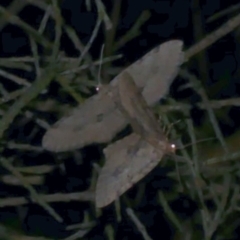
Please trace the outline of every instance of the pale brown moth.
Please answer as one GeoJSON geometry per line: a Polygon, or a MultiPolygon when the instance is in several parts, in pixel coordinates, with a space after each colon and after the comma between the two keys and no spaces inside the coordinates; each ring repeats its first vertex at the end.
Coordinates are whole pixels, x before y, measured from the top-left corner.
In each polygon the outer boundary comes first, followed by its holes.
{"type": "Polygon", "coordinates": [[[159,99],[163,98],[168,91],[169,87],[176,76],[180,66],[184,60],[184,54],[182,50],[183,42],[179,40],[171,40],[160,45],[149,52],[139,60],[128,67],[112,80],[106,90],[100,91],[99,93],[88,99],[78,107],[72,110],[69,115],[64,117],[54,124],[46,133],[43,138],[42,144],[44,148],[51,151],[58,152],[73,150],[94,143],[103,143],[108,142],[120,131],[127,125],[128,121],[119,109],[117,109],[111,98],[106,92],[111,92],[114,96],[118,89],[119,80],[126,70],[132,77],[135,83],[139,89],[142,89],[142,94],[148,105],[152,106],[157,103],[159,99]]]}
{"type": "Polygon", "coordinates": [[[115,101],[118,108],[122,111],[124,116],[128,119],[132,126],[134,133],[110,145],[104,150],[106,161],[100,173],[96,188],[96,207],[103,207],[109,204],[130,188],[131,186],[142,178],[152,170],[161,160],[164,154],[175,152],[175,146],[169,143],[153,113],[149,108],[140,91],[135,84],[133,79],[129,73],[126,70],[119,79],[119,87],[118,96],[115,101]]]}
{"type": "Polygon", "coordinates": [[[71,150],[83,147],[89,144],[109,142],[112,138],[130,122],[134,131],[134,133],[108,146],[104,151],[106,162],[100,173],[96,189],[96,203],[97,207],[102,207],[108,205],[153,169],[162,158],[165,153],[173,152],[174,148],[168,141],[151,111],[147,106],[152,106],[158,102],[167,93],[172,82],[178,73],[179,67],[184,62],[184,54],[182,50],[183,43],[179,40],[171,40],[155,48],[139,60],[124,70],[116,77],[101,91],[96,95],[88,99],[81,105],[70,113],[69,116],[64,117],[51,127],[47,132],[43,138],[43,147],[51,151],[58,152],[71,150]]]}

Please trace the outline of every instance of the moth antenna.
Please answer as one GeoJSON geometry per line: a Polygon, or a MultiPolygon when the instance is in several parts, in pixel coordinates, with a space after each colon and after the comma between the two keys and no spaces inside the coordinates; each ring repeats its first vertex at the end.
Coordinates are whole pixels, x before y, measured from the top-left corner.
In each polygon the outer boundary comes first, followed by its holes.
{"type": "Polygon", "coordinates": [[[100,56],[100,64],[98,74],[98,80],[97,78],[98,83],[96,87],[96,90],[98,93],[102,85],[101,82],[101,73],[102,65],[103,53],[105,45],[106,44],[103,44],[101,49],[100,56]]]}
{"type": "MultiPolygon", "coordinates": [[[[216,140],[216,137],[208,137],[210,138],[206,138],[196,141],[194,144],[195,144],[203,142],[211,141],[212,140],[216,140]]],[[[194,143],[189,143],[184,145],[181,147],[184,148],[194,145],[192,144],[194,143]]]]}
{"type": "Polygon", "coordinates": [[[176,121],[172,123],[171,122],[167,130],[166,135],[168,136],[170,133],[170,131],[175,124],[177,124],[183,120],[178,120],[176,121]]]}
{"type": "MultiPolygon", "coordinates": [[[[167,139],[173,126],[181,121],[182,120],[178,120],[172,123],[170,123],[168,127],[163,127],[163,132],[167,131],[166,132],[167,139]]],[[[178,149],[177,144],[176,144],[172,142],[169,144],[168,150],[173,153],[177,150],[175,149],[178,149]]],[[[158,120],[159,124],[161,124],[161,117],[159,117],[158,120]]]]}

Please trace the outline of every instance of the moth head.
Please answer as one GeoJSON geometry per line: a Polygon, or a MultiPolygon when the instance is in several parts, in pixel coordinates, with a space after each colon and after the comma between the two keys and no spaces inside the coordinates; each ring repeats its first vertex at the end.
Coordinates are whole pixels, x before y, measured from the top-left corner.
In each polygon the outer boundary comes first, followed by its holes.
{"type": "Polygon", "coordinates": [[[169,145],[168,143],[167,151],[171,153],[175,153],[177,146],[176,148],[176,144],[172,143],[170,143],[169,145]]]}
{"type": "Polygon", "coordinates": [[[95,88],[97,92],[99,92],[101,88],[101,84],[98,84],[95,88]]]}

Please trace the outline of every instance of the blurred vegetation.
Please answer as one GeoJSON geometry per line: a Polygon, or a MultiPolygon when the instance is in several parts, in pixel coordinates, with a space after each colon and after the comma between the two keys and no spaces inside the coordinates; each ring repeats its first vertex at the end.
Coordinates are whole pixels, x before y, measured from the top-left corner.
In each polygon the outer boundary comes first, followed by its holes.
{"type": "Polygon", "coordinates": [[[239,43],[240,5],[236,2],[216,0],[205,4],[198,0],[180,1],[130,1],[70,0],[66,1],[48,0],[1,1],[0,10],[1,49],[0,54],[0,134],[1,138],[0,199],[0,240],[81,239],[129,239],[135,237],[142,239],[158,239],[163,236],[167,239],[239,239],[240,229],[239,207],[240,199],[239,183],[240,173],[239,169],[240,143],[239,119],[240,47],[239,43]],[[170,97],[153,109],[170,129],[170,138],[181,139],[179,143],[181,147],[175,156],[168,156],[147,176],[121,197],[119,201],[101,210],[94,208],[94,191],[100,160],[104,159],[102,151],[106,145],[90,146],[71,152],[54,154],[46,151],[41,147],[41,140],[46,130],[72,108],[83,102],[94,94],[99,81],[98,70],[102,63],[101,83],[106,84],[123,69],[157,45],[171,39],[182,39],[185,44],[186,60],[170,90],[170,97]],[[103,60],[98,59],[104,43],[103,60]]]}

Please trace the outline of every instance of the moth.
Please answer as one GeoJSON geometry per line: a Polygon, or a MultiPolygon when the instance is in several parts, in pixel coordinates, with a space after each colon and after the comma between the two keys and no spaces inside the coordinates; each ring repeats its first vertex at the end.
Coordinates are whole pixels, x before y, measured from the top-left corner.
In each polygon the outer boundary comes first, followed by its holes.
{"type": "Polygon", "coordinates": [[[180,66],[184,60],[184,54],[182,50],[183,44],[182,40],[171,40],[160,45],[149,52],[139,60],[128,67],[124,70],[112,80],[105,90],[99,92],[99,93],[88,99],[78,107],[72,110],[68,116],[65,116],[54,124],[45,134],[42,141],[42,146],[49,151],[60,152],[72,150],[83,147],[90,144],[97,143],[105,143],[109,141],[128,124],[128,119],[116,107],[112,99],[107,93],[110,92],[114,95],[117,93],[118,89],[119,80],[125,72],[129,73],[133,79],[136,85],[141,91],[143,96],[146,101],[147,105],[152,106],[157,103],[160,99],[164,97],[177,74],[180,66]]]}
{"type": "Polygon", "coordinates": [[[175,145],[170,143],[169,143],[153,113],[147,104],[141,93],[135,84],[133,79],[128,72],[124,72],[119,79],[117,98],[115,96],[115,101],[117,106],[122,112],[124,116],[128,119],[134,131],[134,133],[108,146],[104,151],[106,161],[101,171],[97,182],[96,191],[96,206],[100,208],[109,204],[130,188],[131,186],[142,178],[152,170],[161,160],[164,154],[175,152],[175,145]]]}
{"type": "Polygon", "coordinates": [[[96,95],[88,99],[84,103],[54,124],[46,133],[43,138],[42,144],[45,149],[56,152],[68,151],[86,146],[93,143],[104,143],[108,142],[121,130],[130,122],[134,132],[130,135],[120,140],[109,145],[104,151],[106,162],[101,171],[97,182],[96,191],[96,207],[103,207],[109,204],[116,199],[155,167],[162,158],[164,154],[174,151],[174,146],[169,143],[149,107],[155,104],[166,95],[172,82],[176,76],[180,66],[184,61],[184,54],[182,50],[183,42],[179,40],[172,40],[162,44],[151,51],[117,75],[105,88],[96,95]]]}

